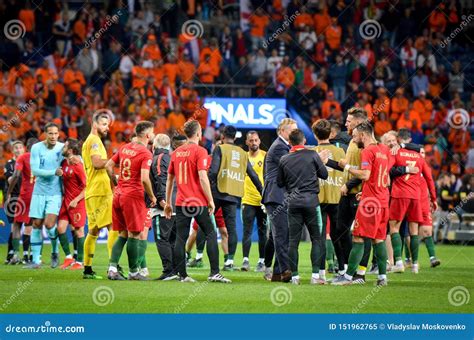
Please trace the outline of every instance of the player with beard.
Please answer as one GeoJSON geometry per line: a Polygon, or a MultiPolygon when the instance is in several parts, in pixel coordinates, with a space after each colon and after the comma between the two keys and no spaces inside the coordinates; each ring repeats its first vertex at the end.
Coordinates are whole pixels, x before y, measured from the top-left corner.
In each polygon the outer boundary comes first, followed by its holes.
{"type": "Polygon", "coordinates": [[[83,279],[103,279],[92,270],[92,263],[95,251],[96,242],[101,228],[109,228],[107,244],[108,254],[110,259],[113,245],[118,236],[117,232],[111,230],[112,218],[112,198],[111,179],[107,173],[105,166],[107,162],[107,153],[101,139],[106,137],[109,130],[109,125],[113,114],[107,110],[100,110],[93,114],[91,132],[85,141],[82,147],[82,156],[87,177],[85,195],[85,199],[88,222],[88,233],[84,245],[84,268],[83,279]]]}
{"type": "Polygon", "coordinates": [[[381,286],[387,285],[386,270],[387,253],[386,251],[385,240],[387,233],[386,227],[389,215],[389,200],[390,194],[388,189],[389,181],[389,171],[393,164],[393,160],[388,147],[382,144],[378,144],[373,134],[373,127],[367,122],[359,125],[353,130],[353,142],[357,143],[358,148],[363,148],[361,155],[361,169],[356,169],[352,167],[348,167],[348,171],[354,176],[364,181],[360,202],[356,214],[353,233],[353,246],[350,253],[347,272],[342,276],[332,282],[333,285],[349,285],[353,283],[353,277],[355,274],[364,254],[364,245],[365,239],[371,240],[374,245],[378,263],[379,273],[377,284],[381,286]]]}

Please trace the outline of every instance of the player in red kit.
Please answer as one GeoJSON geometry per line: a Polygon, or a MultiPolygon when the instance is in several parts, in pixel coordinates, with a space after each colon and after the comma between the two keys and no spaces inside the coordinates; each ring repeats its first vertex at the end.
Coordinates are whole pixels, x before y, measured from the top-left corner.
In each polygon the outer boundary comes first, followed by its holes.
{"type": "Polygon", "coordinates": [[[333,281],[333,285],[347,285],[352,284],[352,278],[356,272],[364,253],[364,239],[371,239],[374,245],[379,272],[377,285],[387,285],[386,269],[387,263],[387,253],[385,243],[387,232],[386,226],[389,218],[389,172],[393,164],[389,148],[382,144],[378,144],[373,134],[373,127],[367,122],[359,125],[353,130],[353,139],[363,150],[361,154],[361,169],[356,169],[352,168],[348,165],[348,171],[354,176],[364,181],[363,184],[361,197],[354,222],[353,237],[353,243],[349,258],[348,268],[344,276],[339,277],[333,281]]]}
{"type": "Polygon", "coordinates": [[[19,250],[22,223],[25,225],[25,229],[29,228],[31,233],[32,222],[29,216],[30,203],[33,191],[35,178],[32,174],[30,164],[30,150],[33,145],[39,141],[35,138],[30,138],[27,142],[27,152],[18,157],[15,164],[15,169],[6,196],[6,201],[10,200],[12,191],[21,178],[21,183],[20,194],[15,205],[16,208],[12,228],[12,239],[14,255],[10,261],[10,264],[15,264],[20,263],[19,250]]]}
{"type": "Polygon", "coordinates": [[[216,232],[210,217],[213,213],[215,208],[207,172],[208,166],[208,155],[206,150],[198,144],[202,137],[201,127],[197,121],[191,120],[184,125],[184,132],[189,141],[172,152],[168,173],[166,188],[166,203],[164,211],[167,219],[171,218],[173,211],[171,204],[173,184],[176,178],[177,191],[176,204],[176,241],[174,249],[174,257],[181,282],[195,282],[195,280],[188,276],[186,271],[185,246],[189,233],[190,224],[193,217],[197,220],[199,226],[205,233],[207,240],[207,252],[211,268],[210,274],[208,278],[209,282],[217,282],[230,283],[231,281],[222,276],[219,272],[219,255],[216,232]]]}
{"type": "MultiPolygon", "coordinates": [[[[392,184],[390,208],[390,231],[395,260],[395,265],[391,272],[400,273],[404,272],[404,267],[402,259],[402,244],[399,232],[401,223],[405,218],[409,224],[409,232],[411,237],[410,248],[413,263],[411,272],[418,273],[418,251],[419,247],[418,228],[419,223],[423,222],[422,210],[422,206],[420,198],[421,194],[420,190],[424,181],[421,176],[432,179],[424,160],[418,152],[408,150],[401,147],[395,157],[395,166],[405,166],[416,167],[421,170],[421,173],[404,175],[395,178],[392,184]]],[[[400,143],[409,143],[411,140],[411,132],[407,129],[400,129],[398,136],[400,143]]],[[[436,207],[436,196],[434,192],[431,193],[431,201],[436,207]]]]}
{"type": "Polygon", "coordinates": [[[84,196],[85,196],[86,176],[83,164],[79,162],[72,165],[71,158],[81,154],[81,147],[79,141],[75,139],[68,139],[63,148],[62,153],[65,158],[61,164],[63,172],[62,176],[64,189],[63,190],[64,196],[58,218],[58,237],[62,248],[66,256],[61,269],[79,270],[83,269],[84,243],[84,228],[86,220],[86,210],[84,196]],[[70,251],[66,230],[68,225],[72,225],[77,241],[77,261],[74,261],[70,251]]]}
{"type": "Polygon", "coordinates": [[[113,204],[113,230],[119,231],[119,236],[113,247],[108,273],[108,278],[112,280],[124,280],[125,278],[118,272],[117,267],[123,249],[126,243],[129,266],[129,280],[149,280],[139,272],[140,242],[140,234],[151,225],[145,201],[145,191],[150,199],[152,207],[156,205],[156,198],[153,193],[149,175],[150,168],[152,161],[152,154],[147,148],[148,143],[154,138],[153,130],[155,125],[148,121],[142,121],[137,124],[135,128],[136,140],[121,147],[119,151],[105,164],[108,172],[112,177],[114,165],[120,165],[120,173],[118,183],[114,193],[113,204]]]}

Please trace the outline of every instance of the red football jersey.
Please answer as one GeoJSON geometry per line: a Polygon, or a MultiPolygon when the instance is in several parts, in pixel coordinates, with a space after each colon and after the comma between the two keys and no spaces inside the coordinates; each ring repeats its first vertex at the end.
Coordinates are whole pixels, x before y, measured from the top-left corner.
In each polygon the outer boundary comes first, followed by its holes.
{"type": "Polygon", "coordinates": [[[422,182],[421,174],[423,171],[425,161],[418,152],[404,149],[400,149],[395,157],[395,166],[405,166],[418,167],[419,171],[417,174],[408,174],[396,177],[393,182],[391,193],[392,197],[399,198],[404,198],[419,199],[421,192],[420,193],[422,182]]]}
{"type": "Polygon", "coordinates": [[[19,156],[16,161],[15,165],[15,169],[21,172],[21,183],[20,196],[25,197],[31,197],[33,192],[35,179],[31,171],[30,160],[30,151],[19,156]]]}
{"type": "Polygon", "coordinates": [[[65,158],[61,163],[61,167],[63,171],[62,179],[64,187],[64,199],[66,206],[69,206],[70,202],[80,194],[85,189],[86,185],[86,174],[82,163],[73,164],[69,164],[65,158]]]}
{"type": "Polygon", "coordinates": [[[179,147],[172,153],[168,173],[174,175],[177,186],[177,191],[176,206],[207,206],[208,204],[207,199],[203,191],[200,183],[198,171],[203,170],[207,171],[210,165],[209,158],[206,149],[194,143],[188,143],[179,147]]]}
{"type": "Polygon", "coordinates": [[[389,172],[393,164],[389,148],[381,143],[376,145],[370,145],[362,150],[361,155],[361,169],[366,170],[370,170],[370,176],[368,180],[364,182],[362,189],[362,194],[360,206],[366,206],[369,208],[383,208],[389,206],[390,193],[388,188],[389,186],[389,172]]]}
{"type": "Polygon", "coordinates": [[[428,164],[425,161],[424,163],[422,171],[422,177],[420,189],[420,198],[424,200],[428,199],[432,201],[436,201],[436,191],[431,169],[428,164]]]}
{"type": "Polygon", "coordinates": [[[117,153],[112,158],[115,164],[120,164],[120,172],[117,190],[123,195],[130,196],[136,198],[144,198],[145,191],[141,181],[141,169],[149,170],[152,163],[152,154],[143,144],[137,143],[128,143],[121,147],[117,153]]]}

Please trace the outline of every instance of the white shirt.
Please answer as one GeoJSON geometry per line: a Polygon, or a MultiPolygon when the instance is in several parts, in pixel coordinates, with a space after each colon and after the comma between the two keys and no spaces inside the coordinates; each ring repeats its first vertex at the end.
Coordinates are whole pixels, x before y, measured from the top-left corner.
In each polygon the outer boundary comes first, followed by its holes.
{"type": "Polygon", "coordinates": [[[121,59],[119,67],[120,72],[121,72],[123,77],[125,78],[129,78],[132,71],[132,69],[134,65],[132,60],[128,55],[124,55],[121,59]]]}

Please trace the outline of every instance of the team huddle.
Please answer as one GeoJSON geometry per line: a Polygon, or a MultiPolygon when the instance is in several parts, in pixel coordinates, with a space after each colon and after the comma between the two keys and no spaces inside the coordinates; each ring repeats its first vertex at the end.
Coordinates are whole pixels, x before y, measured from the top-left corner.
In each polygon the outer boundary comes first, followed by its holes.
{"type": "Polygon", "coordinates": [[[378,274],[377,285],[387,285],[387,272],[402,273],[408,265],[415,274],[419,271],[418,257],[420,240],[425,240],[432,268],[441,263],[436,257],[432,235],[432,212],[437,209],[436,192],[430,168],[424,160],[424,149],[411,143],[410,130],[390,131],[377,141],[364,109],[352,107],[347,114],[346,125],[348,134],[342,133],[338,123],[322,119],[313,124],[312,129],[319,144],[315,147],[306,146],[305,136],[292,118],[284,118],[278,126],[278,136],[266,152],[260,149],[260,140],[257,131],[249,131],[245,137],[248,153],[235,144],[237,130],[226,125],[210,156],[202,145],[202,129],[197,121],[189,120],[183,127],[184,135],[168,136],[164,134],[155,135],[153,122],[143,121],[136,124],[134,137],[109,159],[102,141],[107,135],[113,116],[109,110],[100,110],[93,115],[91,132],[82,145],[76,138],[59,143],[59,127],[53,123],[45,125],[46,140],[28,139],[25,152],[22,142],[13,143],[16,158],[6,197],[8,202],[15,202],[12,220],[10,264],[24,263],[29,270],[42,267],[43,226],[51,242],[51,268],[82,270],[84,279],[103,279],[92,268],[96,245],[101,229],[107,228],[108,269],[107,278],[111,280],[150,280],[146,259],[148,232],[152,231],[163,268],[158,280],[188,282],[196,282],[187,273],[187,267],[202,267],[205,247],[210,265],[209,282],[232,283],[220,273],[218,231],[224,256],[223,271],[233,271],[238,245],[236,222],[239,204],[243,223],[241,271],[250,271],[251,238],[255,221],[258,229],[258,259],[254,271],[262,272],[265,280],[301,284],[298,269],[299,245],[305,225],[311,241],[312,284],[322,285],[330,282],[334,285],[363,284],[373,248],[371,273],[378,274]],[[119,264],[125,247],[128,260],[128,276],[119,264]],[[72,253],[66,231],[71,225],[74,249],[72,253]],[[63,265],[59,263],[60,246],[65,255],[63,265]],[[326,278],[326,272],[337,274],[332,280],[326,278]],[[23,242],[23,260],[20,255],[20,238],[23,242]],[[191,256],[194,243],[197,250],[195,258],[191,256]],[[85,237],[86,218],[89,231],[85,237]],[[13,192],[18,183],[19,193],[13,192]]]}

